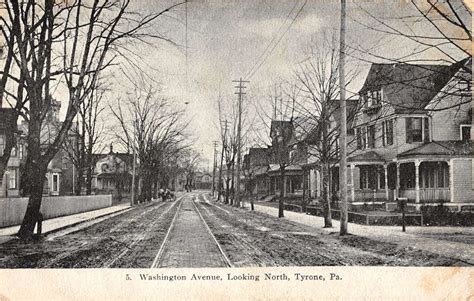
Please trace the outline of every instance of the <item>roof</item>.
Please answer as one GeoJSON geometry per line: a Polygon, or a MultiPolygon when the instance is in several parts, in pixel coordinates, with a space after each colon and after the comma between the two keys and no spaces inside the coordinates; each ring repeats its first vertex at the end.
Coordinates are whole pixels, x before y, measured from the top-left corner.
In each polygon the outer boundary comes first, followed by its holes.
{"type": "Polygon", "coordinates": [[[128,172],[102,172],[104,173],[100,173],[96,176],[99,178],[112,178],[117,176],[121,177],[126,176],[131,177],[132,175],[128,172]]]}
{"type": "Polygon", "coordinates": [[[364,84],[359,93],[362,94],[368,90],[379,90],[383,87],[384,100],[394,106],[396,113],[405,113],[423,109],[447,83],[461,67],[465,64],[467,59],[466,59],[451,65],[408,64],[395,63],[387,64],[372,64],[364,84]]]}
{"type": "Polygon", "coordinates": [[[252,166],[260,166],[267,165],[268,163],[268,158],[270,150],[267,148],[250,148],[249,151],[248,156],[249,164],[252,164],[252,166]]]}
{"type": "MultiPolygon", "coordinates": [[[[346,102],[346,109],[347,127],[349,130],[352,126],[352,124],[358,108],[358,99],[347,99],[346,102]]],[[[331,101],[332,105],[333,108],[331,113],[334,117],[335,120],[337,124],[339,124],[341,119],[340,101],[339,99],[335,99],[331,101]]]]}
{"type": "Polygon", "coordinates": [[[399,158],[426,156],[433,156],[462,157],[466,157],[472,156],[472,141],[458,141],[433,141],[429,143],[424,144],[416,148],[409,150],[398,155],[399,158]]]}
{"type": "Polygon", "coordinates": [[[16,121],[15,110],[10,108],[0,108],[0,129],[1,131],[10,132],[12,133],[16,131],[18,127],[16,121]]]}
{"type": "Polygon", "coordinates": [[[284,137],[287,142],[291,137],[293,133],[293,125],[292,121],[282,120],[272,120],[271,122],[270,135],[273,139],[273,133],[278,132],[283,132],[285,137],[284,137]]]}
{"type": "Polygon", "coordinates": [[[120,160],[124,162],[128,165],[131,165],[133,162],[133,154],[125,153],[119,153],[115,152],[111,153],[110,152],[108,153],[96,153],[92,155],[94,158],[95,162],[97,162],[102,159],[105,158],[110,155],[120,159],[120,160]]]}
{"type": "Polygon", "coordinates": [[[350,157],[346,160],[349,162],[385,162],[384,158],[374,151],[368,151],[361,154],[350,157]]]}

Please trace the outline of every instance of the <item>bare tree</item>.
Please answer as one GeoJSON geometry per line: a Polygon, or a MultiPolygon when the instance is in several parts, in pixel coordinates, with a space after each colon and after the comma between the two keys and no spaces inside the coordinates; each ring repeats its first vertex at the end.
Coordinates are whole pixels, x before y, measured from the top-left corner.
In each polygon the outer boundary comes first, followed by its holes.
{"type": "Polygon", "coordinates": [[[118,100],[116,108],[110,107],[113,114],[119,124],[120,131],[116,133],[116,137],[129,152],[134,149],[136,151],[139,164],[139,182],[140,199],[150,201],[153,196],[153,188],[159,181],[158,176],[164,174],[160,171],[167,164],[176,153],[183,150],[187,147],[186,140],[186,130],[188,123],[183,122],[183,112],[178,110],[173,109],[169,100],[162,96],[153,87],[149,87],[143,90],[136,89],[126,100],[118,100]]]}
{"type": "MultiPolygon", "coordinates": [[[[309,45],[309,58],[299,66],[295,73],[296,83],[300,91],[294,99],[297,113],[299,117],[295,125],[302,134],[303,140],[307,147],[308,152],[318,164],[321,173],[322,191],[322,204],[325,221],[325,227],[332,227],[331,209],[330,170],[338,163],[339,155],[339,148],[338,141],[340,133],[339,124],[341,115],[338,98],[340,93],[339,80],[339,57],[338,46],[335,34],[329,33],[315,45],[309,45]]],[[[345,90],[358,73],[356,68],[348,71],[346,76],[347,80],[345,90]]],[[[351,120],[354,116],[356,109],[355,102],[349,100],[348,111],[348,119],[351,120]]],[[[354,141],[348,140],[348,144],[354,141]]]]}
{"type": "Polygon", "coordinates": [[[27,154],[23,177],[28,184],[29,201],[23,222],[17,235],[24,240],[31,237],[38,218],[42,200],[43,184],[48,165],[60,148],[68,134],[81,104],[89,96],[101,73],[115,63],[120,55],[120,49],[125,47],[125,41],[132,39],[143,42],[148,36],[144,30],[149,24],[178,4],[158,13],[143,15],[130,12],[130,0],[90,1],[57,2],[53,0],[35,1],[24,1],[13,0],[0,3],[5,13],[0,16],[1,31],[16,69],[9,68],[3,74],[16,88],[11,91],[2,91],[11,98],[10,105],[28,123],[27,146],[27,154]],[[43,123],[51,108],[53,101],[53,84],[67,91],[67,105],[64,120],[50,143],[43,144],[40,137],[43,123]]]}
{"type": "Polygon", "coordinates": [[[80,195],[83,187],[85,186],[87,195],[90,195],[92,191],[92,175],[96,163],[94,153],[100,153],[104,147],[103,143],[104,135],[104,124],[100,122],[99,118],[103,112],[105,108],[103,100],[106,89],[103,87],[98,87],[93,89],[84,102],[81,104],[76,117],[76,123],[70,128],[69,139],[66,139],[62,146],[69,159],[75,167],[75,194],[80,195]]]}

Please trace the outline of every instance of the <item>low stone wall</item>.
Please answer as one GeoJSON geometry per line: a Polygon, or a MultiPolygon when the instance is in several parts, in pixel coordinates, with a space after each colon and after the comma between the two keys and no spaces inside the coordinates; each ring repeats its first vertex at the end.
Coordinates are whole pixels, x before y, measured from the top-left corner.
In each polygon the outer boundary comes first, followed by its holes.
{"type": "MultiPolygon", "coordinates": [[[[44,219],[48,219],[61,216],[69,215],[109,207],[112,205],[112,195],[92,195],[90,196],[69,196],[43,197],[41,206],[41,210],[44,219]]],[[[12,226],[21,224],[22,221],[27,208],[28,198],[8,198],[4,199],[0,199],[0,227],[12,226]]]]}

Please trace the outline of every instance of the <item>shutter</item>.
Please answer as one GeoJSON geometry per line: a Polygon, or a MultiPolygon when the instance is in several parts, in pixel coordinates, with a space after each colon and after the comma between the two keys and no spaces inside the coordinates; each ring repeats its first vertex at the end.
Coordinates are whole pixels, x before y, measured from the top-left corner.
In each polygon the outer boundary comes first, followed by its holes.
{"type": "Polygon", "coordinates": [[[408,117],[406,119],[405,117],[406,129],[406,143],[412,143],[413,139],[412,134],[412,118],[408,117]]]}
{"type": "Polygon", "coordinates": [[[429,128],[429,120],[428,118],[424,118],[424,141],[425,143],[430,141],[429,128]]]}
{"type": "Polygon", "coordinates": [[[386,144],[385,140],[386,140],[385,130],[386,128],[386,121],[383,121],[382,124],[382,143],[384,147],[386,144]]]}

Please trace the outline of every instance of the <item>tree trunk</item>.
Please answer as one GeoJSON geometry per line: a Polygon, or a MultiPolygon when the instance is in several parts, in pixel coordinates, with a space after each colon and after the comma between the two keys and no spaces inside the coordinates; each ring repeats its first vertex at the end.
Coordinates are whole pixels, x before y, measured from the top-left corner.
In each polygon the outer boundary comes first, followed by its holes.
{"type": "Polygon", "coordinates": [[[36,156],[32,155],[27,161],[25,169],[27,173],[27,181],[29,188],[28,190],[29,194],[29,199],[26,211],[20,228],[17,235],[20,239],[25,240],[32,238],[35,226],[38,220],[42,199],[44,181],[46,176],[47,168],[42,168],[36,157],[36,156]]]}
{"type": "Polygon", "coordinates": [[[235,205],[234,201],[235,193],[235,185],[234,187],[235,179],[235,166],[233,163],[232,166],[231,173],[232,171],[231,178],[231,205],[235,205]]]}
{"type": "Polygon", "coordinates": [[[328,164],[324,163],[323,165],[322,163],[322,180],[323,184],[322,191],[323,211],[324,215],[324,227],[327,228],[331,228],[332,226],[331,205],[330,207],[329,185],[329,177],[328,168],[329,168],[328,164]]]}
{"type": "Polygon", "coordinates": [[[285,168],[284,166],[280,166],[280,175],[281,183],[280,192],[278,216],[280,218],[284,217],[284,200],[286,185],[285,172],[285,168]]]}
{"type": "Polygon", "coordinates": [[[92,151],[93,153],[93,145],[89,142],[87,151],[86,156],[85,165],[87,169],[86,170],[86,193],[87,195],[91,195],[92,191],[92,175],[94,167],[93,156],[92,151]]]}

